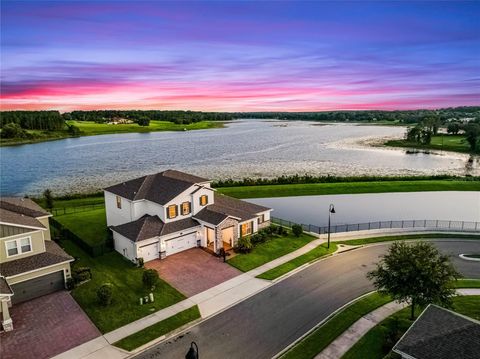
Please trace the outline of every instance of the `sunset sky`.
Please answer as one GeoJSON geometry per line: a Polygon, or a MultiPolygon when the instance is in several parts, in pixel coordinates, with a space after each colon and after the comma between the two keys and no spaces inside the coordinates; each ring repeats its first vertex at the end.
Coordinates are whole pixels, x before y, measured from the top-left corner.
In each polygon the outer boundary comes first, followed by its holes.
{"type": "Polygon", "coordinates": [[[401,109],[434,108],[464,105],[480,105],[480,2],[213,2],[109,1],[97,2],[57,1],[3,1],[1,7],[1,109],[54,109],[65,111],[80,109],[180,109],[222,111],[312,111],[358,109],[401,109]]]}

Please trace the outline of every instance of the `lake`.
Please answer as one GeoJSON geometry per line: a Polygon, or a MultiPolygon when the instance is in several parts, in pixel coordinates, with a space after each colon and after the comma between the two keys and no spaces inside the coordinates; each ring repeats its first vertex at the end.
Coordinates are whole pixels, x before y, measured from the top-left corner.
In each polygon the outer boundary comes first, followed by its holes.
{"type": "Polygon", "coordinates": [[[480,192],[466,191],[440,191],[436,192],[417,192],[395,193],[328,195],[251,199],[247,201],[273,208],[272,216],[300,223],[324,226],[328,225],[328,210],[330,204],[334,204],[336,214],[332,214],[332,224],[352,224],[381,221],[400,220],[426,220],[480,221],[480,192]]]}
{"type": "Polygon", "coordinates": [[[474,163],[472,168],[466,169],[467,155],[450,153],[434,154],[407,154],[405,150],[371,147],[357,142],[374,138],[401,137],[406,129],[402,127],[376,126],[348,124],[324,124],[302,121],[276,121],[248,120],[228,123],[225,128],[182,132],[160,132],[119,134],[74,138],[34,144],[0,148],[1,194],[18,195],[40,193],[48,187],[57,195],[63,193],[95,190],[114,183],[172,168],[214,179],[253,177],[272,177],[295,174],[329,175],[393,175],[452,174],[464,175],[466,171],[475,175],[480,174],[479,163],[474,163]]]}

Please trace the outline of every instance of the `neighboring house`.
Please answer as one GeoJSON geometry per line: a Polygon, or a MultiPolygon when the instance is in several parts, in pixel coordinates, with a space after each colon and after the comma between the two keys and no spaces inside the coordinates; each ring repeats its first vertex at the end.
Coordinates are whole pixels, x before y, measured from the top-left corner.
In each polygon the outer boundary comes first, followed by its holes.
{"type": "Polygon", "coordinates": [[[471,359],[478,359],[480,356],[480,322],[452,311],[433,305],[429,305],[422,313],[397,343],[392,350],[405,359],[450,359],[454,358],[471,359]]]}
{"type": "Polygon", "coordinates": [[[221,248],[228,250],[235,246],[239,237],[250,235],[269,225],[271,209],[218,194],[211,188],[209,180],[174,170],[168,170],[163,172],[138,178],[109,187],[104,190],[107,220],[107,224],[113,233],[115,250],[133,262],[142,257],[145,262],[177,253],[196,246],[207,248],[214,253],[219,253],[221,248]]]}
{"type": "Polygon", "coordinates": [[[51,240],[49,221],[51,215],[31,200],[24,198],[2,197],[0,201],[0,299],[1,303],[0,310],[2,314],[2,326],[5,331],[13,330],[13,324],[9,312],[11,305],[25,301],[65,288],[65,281],[71,276],[70,269],[70,263],[74,260],[51,240]]]}

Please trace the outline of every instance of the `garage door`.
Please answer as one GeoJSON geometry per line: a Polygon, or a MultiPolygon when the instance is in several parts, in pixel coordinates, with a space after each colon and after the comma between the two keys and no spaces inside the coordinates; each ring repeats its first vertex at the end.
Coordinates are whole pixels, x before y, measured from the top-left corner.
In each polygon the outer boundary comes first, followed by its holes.
{"type": "Polygon", "coordinates": [[[145,262],[153,260],[159,258],[159,253],[158,242],[145,246],[140,247],[139,254],[139,256],[143,258],[145,262]]]}
{"type": "Polygon", "coordinates": [[[196,232],[192,232],[194,233],[187,234],[183,236],[171,239],[165,242],[166,246],[166,256],[171,255],[182,251],[191,248],[196,247],[197,243],[196,238],[196,232]]]}
{"type": "Polygon", "coordinates": [[[63,271],[59,271],[19,283],[11,285],[14,294],[12,298],[12,303],[14,304],[22,302],[44,295],[60,290],[64,289],[64,276],[63,271]]]}

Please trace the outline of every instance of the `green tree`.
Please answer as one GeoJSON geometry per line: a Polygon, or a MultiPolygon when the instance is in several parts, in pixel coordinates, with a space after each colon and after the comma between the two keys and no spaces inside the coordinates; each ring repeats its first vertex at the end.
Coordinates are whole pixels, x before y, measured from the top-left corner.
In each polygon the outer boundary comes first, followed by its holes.
{"type": "Polygon", "coordinates": [[[302,236],[303,230],[303,229],[301,225],[296,224],[292,226],[292,232],[295,236],[296,237],[300,237],[301,234],[302,236]]]}
{"type": "Polygon", "coordinates": [[[51,190],[50,189],[46,189],[43,193],[43,195],[45,203],[47,210],[52,211],[52,210],[54,206],[54,201],[51,190]]]}
{"type": "Polygon", "coordinates": [[[480,136],[480,125],[476,123],[469,123],[469,124],[465,126],[465,135],[466,139],[470,146],[470,149],[474,152],[477,148],[478,143],[480,136]]]}
{"type": "Polygon", "coordinates": [[[449,123],[447,127],[447,132],[451,134],[457,135],[461,129],[461,125],[460,124],[456,122],[451,122],[453,123],[449,123]]]}
{"type": "Polygon", "coordinates": [[[158,272],[156,270],[152,269],[148,269],[143,272],[142,279],[144,285],[150,290],[154,290],[159,278],[158,272]]]}
{"type": "Polygon", "coordinates": [[[7,123],[3,128],[1,132],[1,137],[4,138],[22,138],[26,137],[26,130],[22,129],[20,125],[16,123],[7,123]]]}
{"type": "Polygon", "coordinates": [[[138,125],[143,126],[149,126],[150,120],[148,117],[144,116],[143,116],[139,118],[138,119],[137,121],[138,125]]]}
{"type": "Polygon", "coordinates": [[[113,293],[113,288],[112,284],[108,283],[104,283],[104,284],[100,286],[97,290],[96,294],[99,301],[101,305],[106,306],[110,305],[112,301],[113,293]]]}
{"type": "Polygon", "coordinates": [[[68,131],[70,135],[75,136],[75,137],[80,136],[80,131],[79,127],[78,127],[74,125],[68,125],[68,131]]]}
{"type": "Polygon", "coordinates": [[[451,297],[456,293],[452,283],[459,275],[453,267],[448,256],[440,253],[432,244],[423,242],[411,244],[403,242],[394,242],[390,247],[388,252],[372,271],[368,272],[367,277],[372,280],[375,287],[379,292],[390,295],[395,301],[411,303],[411,319],[414,320],[415,305],[424,306],[430,303],[435,303],[447,307],[451,305],[451,297]]]}

